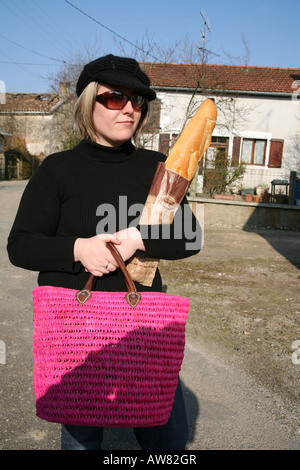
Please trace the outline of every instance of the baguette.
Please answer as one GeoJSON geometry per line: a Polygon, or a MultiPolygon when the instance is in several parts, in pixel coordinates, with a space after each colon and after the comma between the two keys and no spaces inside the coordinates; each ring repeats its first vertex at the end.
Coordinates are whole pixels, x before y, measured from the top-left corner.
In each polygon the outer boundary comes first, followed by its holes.
{"type": "Polygon", "coordinates": [[[210,99],[206,99],[200,106],[196,113],[185,127],[166,160],[165,165],[166,169],[170,170],[176,173],[190,181],[192,180],[197,170],[200,161],[211,142],[211,137],[216,123],[217,115],[217,110],[214,102],[210,99]]]}
{"type": "MultiPolygon", "coordinates": [[[[195,175],[200,161],[211,142],[211,137],[216,123],[217,115],[216,106],[212,100],[206,99],[201,105],[196,113],[186,126],[179,137],[164,164],[159,164],[153,180],[145,206],[140,219],[140,223],[145,225],[170,223],[191,182],[195,175]],[[171,213],[169,209],[173,209],[171,213]]],[[[127,269],[133,280],[145,286],[151,286],[159,263],[159,259],[143,258],[133,256],[127,264],[127,269]]]]}

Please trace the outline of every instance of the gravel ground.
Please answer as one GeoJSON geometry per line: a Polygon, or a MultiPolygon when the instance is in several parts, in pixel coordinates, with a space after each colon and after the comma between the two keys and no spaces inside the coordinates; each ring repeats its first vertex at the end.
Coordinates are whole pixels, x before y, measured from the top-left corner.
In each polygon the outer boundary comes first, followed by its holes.
{"type": "MultiPolygon", "coordinates": [[[[192,301],[187,328],[185,356],[181,373],[190,425],[189,450],[214,450],[218,449],[247,450],[300,450],[299,399],[299,383],[300,369],[295,342],[300,340],[299,322],[300,248],[299,233],[269,231],[251,232],[219,226],[205,228],[204,246],[199,255],[176,263],[161,261],[161,270],[167,292],[188,296],[192,301]]],[[[6,347],[5,362],[0,364],[0,395],[1,415],[0,450],[58,450],[60,446],[60,425],[45,422],[35,416],[34,398],[32,386],[32,308],[31,291],[36,283],[36,274],[13,267],[8,261],[5,248],[7,237],[25,182],[0,182],[0,206],[1,254],[0,258],[1,290],[0,340],[6,347]]],[[[138,448],[131,429],[109,429],[105,436],[105,450],[134,450],[138,448]]]]}

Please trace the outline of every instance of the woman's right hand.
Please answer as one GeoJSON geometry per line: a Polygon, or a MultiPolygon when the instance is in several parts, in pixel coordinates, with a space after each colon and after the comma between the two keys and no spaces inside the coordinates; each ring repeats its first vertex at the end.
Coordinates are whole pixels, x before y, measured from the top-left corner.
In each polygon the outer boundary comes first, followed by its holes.
{"type": "Polygon", "coordinates": [[[122,242],[112,235],[101,234],[90,238],[79,238],[75,241],[74,248],[74,261],[76,262],[80,261],[87,272],[99,277],[114,271],[117,267],[117,263],[106,245],[107,242],[111,242],[118,245],[122,242]]]}

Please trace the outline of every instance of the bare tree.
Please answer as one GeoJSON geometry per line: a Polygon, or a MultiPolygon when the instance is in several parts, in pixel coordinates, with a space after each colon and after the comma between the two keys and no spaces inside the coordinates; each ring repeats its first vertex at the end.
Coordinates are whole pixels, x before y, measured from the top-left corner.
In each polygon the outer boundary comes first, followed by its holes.
{"type": "Polygon", "coordinates": [[[49,85],[53,92],[59,93],[59,87],[61,83],[69,83],[71,87],[71,91],[75,94],[75,90],[77,81],[80,74],[85,64],[95,59],[101,55],[101,46],[97,38],[94,42],[85,44],[83,45],[82,49],[72,50],[67,56],[64,61],[65,62],[57,73],[49,73],[48,77],[49,85]]]}
{"type": "Polygon", "coordinates": [[[290,167],[299,174],[300,172],[300,132],[299,132],[294,135],[291,136],[288,142],[287,148],[287,152],[289,156],[289,159],[290,167]]]}
{"type": "Polygon", "coordinates": [[[82,49],[71,51],[65,60],[65,64],[61,67],[57,73],[48,74],[48,79],[50,87],[54,93],[58,94],[60,98],[60,103],[65,103],[61,106],[59,106],[55,113],[52,125],[55,138],[58,143],[58,148],[67,149],[79,142],[80,138],[79,134],[75,131],[73,123],[73,113],[76,96],[76,85],[80,74],[85,64],[95,59],[101,55],[101,46],[99,41],[95,38],[94,42],[83,45],[82,49]]]}
{"type": "Polygon", "coordinates": [[[245,66],[249,64],[250,58],[250,49],[246,38],[244,34],[245,33],[241,33],[241,38],[244,48],[244,54],[241,56],[235,56],[231,53],[223,49],[223,52],[228,59],[230,63],[230,64],[234,64],[243,65],[245,66]]]}
{"type": "Polygon", "coordinates": [[[147,30],[146,33],[141,39],[137,39],[135,43],[131,44],[129,48],[127,44],[123,40],[115,38],[114,41],[115,45],[122,55],[134,58],[141,62],[149,62],[153,61],[162,63],[166,63],[174,61],[179,47],[182,41],[177,41],[174,43],[166,46],[156,41],[154,35],[150,36],[147,30]]]}

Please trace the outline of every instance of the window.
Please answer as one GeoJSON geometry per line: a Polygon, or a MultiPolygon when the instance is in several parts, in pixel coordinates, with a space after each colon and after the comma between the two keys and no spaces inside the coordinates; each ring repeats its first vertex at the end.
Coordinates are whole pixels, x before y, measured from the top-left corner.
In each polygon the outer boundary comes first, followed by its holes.
{"type": "Polygon", "coordinates": [[[159,150],[160,152],[166,154],[164,155],[168,155],[171,149],[175,143],[178,137],[178,134],[172,133],[174,134],[165,133],[161,133],[159,137],[159,150]]]}
{"type": "Polygon", "coordinates": [[[213,136],[211,140],[211,143],[206,153],[204,158],[205,162],[205,166],[208,168],[215,168],[215,165],[216,155],[223,156],[227,156],[228,154],[229,138],[227,137],[223,137],[213,136]]]}
{"type": "Polygon", "coordinates": [[[265,161],[266,147],[267,141],[259,139],[243,139],[242,156],[241,158],[243,163],[247,164],[256,165],[264,165],[265,161]]]}

